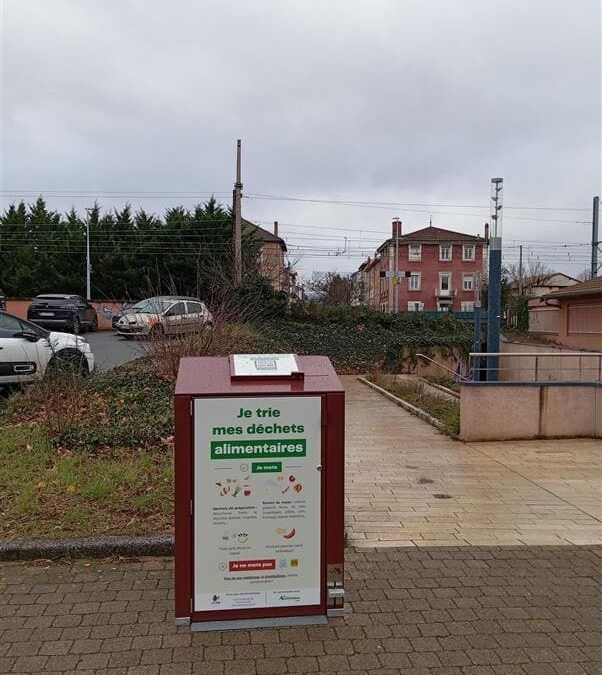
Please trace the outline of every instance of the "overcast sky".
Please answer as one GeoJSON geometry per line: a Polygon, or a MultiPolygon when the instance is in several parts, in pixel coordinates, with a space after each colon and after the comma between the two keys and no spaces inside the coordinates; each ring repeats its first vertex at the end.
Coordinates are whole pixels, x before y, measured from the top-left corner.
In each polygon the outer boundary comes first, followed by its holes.
{"type": "MultiPolygon", "coordinates": [[[[194,204],[214,192],[229,202],[234,174],[236,137],[243,139],[244,216],[263,225],[278,219],[292,255],[304,273],[328,269],[350,271],[390,232],[390,218],[400,216],[405,232],[432,224],[478,234],[489,214],[487,208],[491,176],[505,177],[505,206],[581,208],[585,210],[505,210],[503,238],[508,246],[524,241],[526,249],[554,267],[576,274],[588,265],[592,196],[601,191],[600,0],[304,0],[169,0],[2,0],[1,206],[5,207],[18,195],[46,194],[51,208],[88,207],[96,195],[106,208],[130,203],[158,213],[172,203],[194,204]],[[372,208],[256,198],[252,195],[395,203],[372,208]],[[581,247],[544,247],[545,242],[581,243],[581,247]]],[[[517,248],[507,248],[506,260],[515,259],[517,248]]]]}

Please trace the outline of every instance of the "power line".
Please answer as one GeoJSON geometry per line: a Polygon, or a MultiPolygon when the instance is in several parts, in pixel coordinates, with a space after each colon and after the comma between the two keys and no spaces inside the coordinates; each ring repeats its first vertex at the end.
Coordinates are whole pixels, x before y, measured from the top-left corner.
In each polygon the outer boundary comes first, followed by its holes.
{"type": "MultiPolygon", "coordinates": [[[[178,195],[190,195],[195,196],[203,194],[231,194],[231,187],[201,187],[187,190],[168,188],[140,189],[135,188],[126,190],[110,189],[106,190],[44,189],[39,190],[31,189],[20,189],[0,190],[0,195],[17,196],[42,196],[46,194],[56,196],[109,196],[120,195],[124,196],[163,195],[171,194],[178,195]]],[[[252,199],[259,199],[347,205],[400,207],[407,206],[452,208],[471,208],[488,210],[490,206],[484,205],[434,203],[392,202],[369,200],[341,200],[321,198],[311,198],[283,195],[272,195],[249,193],[243,198],[252,199]]],[[[578,211],[589,211],[589,208],[575,207],[535,206],[505,206],[506,209],[525,210],[578,211]]]]}
{"type": "MultiPolygon", "coordinates": [[[[488,205],[447,204],[437,203],[415,203],[393,202],[386,202],[366,200],[338,200],[319,198],[307,198],[258,194],[246,194],[245,199],[259,199],[281,201],[288,201],[318,203],[338,205],[377,206],[395,207],[412,206],[444,208],[472,208],[490,210],[488,205]]],[[[541,210],[564,211],[590,211],[586,208],[576,207],[527,206],[505,206],[506,209],[523,210],[541,210]]]]}

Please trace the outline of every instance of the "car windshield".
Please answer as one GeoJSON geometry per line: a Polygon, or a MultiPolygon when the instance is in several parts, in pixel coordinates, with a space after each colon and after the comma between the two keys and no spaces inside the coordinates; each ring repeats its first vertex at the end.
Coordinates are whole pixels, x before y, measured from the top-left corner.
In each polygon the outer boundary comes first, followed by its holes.
{"type": "Polygon", "coordinates": [[[175,301],[161,298],[148,298],[137,303],[131,308],[133,312],[142,313],[151,313],[156,314],[161,313],[170,307],[175,301]]]}
{"type": "Polygon", "coordinates": [[[46,306],[62,306],[76,303],[76,299],[69,297],[43,296],[38,296],[32,300],[32,304],[42,304],[46,306]]]}

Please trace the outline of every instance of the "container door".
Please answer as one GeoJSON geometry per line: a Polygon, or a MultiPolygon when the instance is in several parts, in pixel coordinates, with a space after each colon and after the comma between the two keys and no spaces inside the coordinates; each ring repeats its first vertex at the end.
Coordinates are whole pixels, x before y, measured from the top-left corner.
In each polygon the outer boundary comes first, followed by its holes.
{"type": "Polygon", "coordinates": [[[200,398],[195,401],[194,459],[193,614],[199,619],[228,619],[325,613],[325,601],[322,593],[321,460],[321,398],[305,396],[200,398]]]}

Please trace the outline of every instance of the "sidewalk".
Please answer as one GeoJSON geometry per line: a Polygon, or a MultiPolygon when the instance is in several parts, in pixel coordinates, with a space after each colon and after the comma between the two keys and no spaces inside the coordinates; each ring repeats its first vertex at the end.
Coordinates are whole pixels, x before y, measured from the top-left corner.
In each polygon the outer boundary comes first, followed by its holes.
{"type": "Polygon", "coordinates": [[[531,545],[602,544],[602,451],[599,439],[580,439],[466,444],[452,440],[352,377],[344,377],[347,392],[346,487],[346,522],[349,543],[359,546],[502,545],[531,545]]]}
{"type": "Polygon", "coordinates": [[[5,563],[0,570],[0,673],[69,672],[120,675],[186,674],[191,673],[258,675],[323,672],[327,673],[385,675],[397,673],[476,673],[588,673],[592,675],[602,672],[602,606],[600,602],[602,548],[560,546],[554,547],[374,548],[348,552],[346,575],[348,615],[318,627],[198,633],[174,626],[172,610],[172,560],[99,561],[41,565],[5,563]]]}

